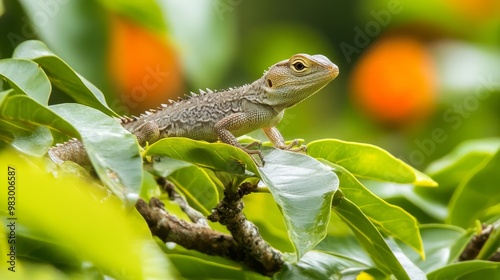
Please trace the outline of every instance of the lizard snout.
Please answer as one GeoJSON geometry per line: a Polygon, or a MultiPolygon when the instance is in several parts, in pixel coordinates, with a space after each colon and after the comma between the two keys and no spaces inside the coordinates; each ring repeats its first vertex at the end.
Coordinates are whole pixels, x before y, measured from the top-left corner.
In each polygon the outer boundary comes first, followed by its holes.
{"type": "Polygon", "coordinates": [[[328,69],[332,78],[333,79],[337,77],[339,73],[339,69],[338,66],[332,63],[329,67],[328,65],[328,69]]]}

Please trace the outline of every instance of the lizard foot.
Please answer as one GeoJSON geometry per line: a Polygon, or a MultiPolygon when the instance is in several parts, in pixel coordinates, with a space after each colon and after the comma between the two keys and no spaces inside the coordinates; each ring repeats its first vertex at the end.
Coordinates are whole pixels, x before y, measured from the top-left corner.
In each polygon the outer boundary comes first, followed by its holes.
{"type": "Polygon", "coordinates": [[[253,141],[255,142],[252,142],[244,146],[243,145],[243,149],[248,150],[246,149],[257,147],[259,150],[261,146],[261,142],[257,141],[253,141]]]}
{"type": "Polygon", "coordinates": [[[307,147],[304,145],[299,145],[299,140],[295,139],[290,144],[286,145],[279,146],[278,148],[283,150],[295,152],[299,152],[306,153],[307,151],[307,147]]]}
{"type": "Polygon", "coordinates": [[[242,147],[242,150],[249,154],[257,165],[257,166],[262,167],[265,163],[262,153],[259,149],[249,149],[255,147],[259,148],[261,147],[261,143],[257,141],[255,141],[242,147]],[[259,157],[260,161],[261,162],[256,161],[254,157],[252,157],[252,155],[256,155],[259,157]]]}

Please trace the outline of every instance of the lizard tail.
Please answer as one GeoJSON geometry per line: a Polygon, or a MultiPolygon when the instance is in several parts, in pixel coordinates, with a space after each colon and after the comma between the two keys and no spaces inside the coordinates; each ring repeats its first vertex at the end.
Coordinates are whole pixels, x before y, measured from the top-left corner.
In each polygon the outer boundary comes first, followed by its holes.
{"type": "Polygon", "coordinates": [[[82,142],[76,139],[72,139],[62,144],[57,144],[53,147],[49,149],[48,154],[51,160],[57,164],[61,164],[65,161],[72,161],[80,165],[90,165],[90,161],[88,156],[85,150],[82,142]]]}

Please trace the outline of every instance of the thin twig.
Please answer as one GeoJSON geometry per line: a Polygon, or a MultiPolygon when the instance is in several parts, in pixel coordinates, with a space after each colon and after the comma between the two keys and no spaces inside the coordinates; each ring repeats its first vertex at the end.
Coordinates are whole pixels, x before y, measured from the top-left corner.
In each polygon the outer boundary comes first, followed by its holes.
{"type": "Polygon", "coordinates": [[[175,190],[175,186],[170,182],[163,177],[159,177],[156,181],[159,186],[168,194],[170,200],[174,201],[178,204],[182,211],[186,213],[190,220],[197,224],[204,225],[202,226],[208,227],[208,222],[204,215],[195,209],[191,207],[181,195],[175,190]]]}

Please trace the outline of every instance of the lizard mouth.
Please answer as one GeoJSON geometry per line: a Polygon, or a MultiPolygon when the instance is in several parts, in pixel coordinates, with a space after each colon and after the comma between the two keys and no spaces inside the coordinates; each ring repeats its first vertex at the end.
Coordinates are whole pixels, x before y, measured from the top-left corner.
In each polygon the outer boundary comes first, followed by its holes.
{"type": "MultiPolygon", "coordinates": [[[[329,73],[326,75],[318,76],[307,80],[307,84],[316,84],[321,81],[321,82],[325,82],[328,83],[333,80],[337,77],[339,73],[339,68],[335,65],[331,65],[333,66],[328,66],[329,73]]],[[[281,84],[281,86],[298,85],[305,85],[304,81],[302,80],[297,80],[295,81],[288,81],[284,83],[281,84]]]]}

